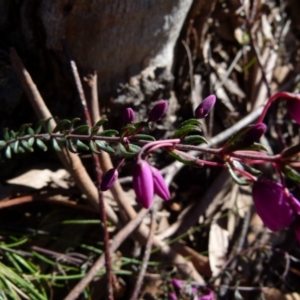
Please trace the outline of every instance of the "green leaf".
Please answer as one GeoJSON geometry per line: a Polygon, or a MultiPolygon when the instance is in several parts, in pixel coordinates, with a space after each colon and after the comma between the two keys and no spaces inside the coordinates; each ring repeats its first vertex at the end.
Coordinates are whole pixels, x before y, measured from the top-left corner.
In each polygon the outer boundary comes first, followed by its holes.
{"type": "Polygon", "coordinates": [[[17,137],[17,133],[15,131],[11,130],[10,131],[10,135],[12,139],[16,139],[17,137]]]}
{"type": "Polygon", "coordinates": [[[287,165],[285,165],[283,169],[284,174],[290,179],[298,183],[300,183],[300,173],[298,172],[294,169],[287,165]]]}
{"type": "Polygon", "coordinates": [[[227,167],[232,178],[238,185],[249,185],[249,182],[241,180],[237,175],[232,168],[232,167],[227,161],[226,163],[227,167]]]}
{"type": "Polygon", "coordinates": [[[17,140],[11,145],[14,153],[17,154],[18,152],[19,144],[20,144],[19,140],[17,140]]]}
{"type": "Polygon", "coordinates": [[[117,135],[120,133],[116,130],[110,129],[109,130],[105,130],[103,131],[96,135],[99,136],[110,136],[117,135]]]}
{"type": "Polygon", "coordinates": [[[53,138],[52,140],[52,144],[53,148],[56,152],[61,152],[62,151],[61,147],[60,147],[58,142],[57,139],[53,138]]]}
{"type": "Polygon", "coordinates": [[[47,151],[47,147],[43,141],[39,139],[36,139],[36,145],[43,151],[47,151]]]}
{"type": "Polygon", "coordinates": [[[75,123],[81,121],[81,119],[79,118],[74,118],[73,120],[72,118],[70,130],[73,130],[75,123]]]}
{"type": "Polygon", "coordinates": [[[248,147],[243,148],[243,150],[259,151],[261,151],[268,152],[268,151],[265,147],[258,143],[254,143],[254,144],[248,147]]]}
{"type": "Polygon", "coordinates": [[[23,136],[25,134],[26,128],[32,125],[33,124],[23,124],[22,126],[21,124],[19,131],[18,132],[18,136],[23,136]]]}
{"type": "Polygon", "coordinates": [[[190,145],[203,143],[208,144],[207,140],[202,136],[198,135],[188,135],[190,136],[186,136],[183,140],[184,145],[185,144],[189,144],[190,145]]]}
{"type": "Polygon", "coordinates": [[[20,145],[18,147],[18,153],[21,153],[19,154],[24,153],[25,153],[25,152],[24,148],[20,145]]]}
{"type": "Polygon", "coordinates": [[[81,125],[79,126],[72,131],[73,134],[87,133],[89,136],[91,132],[91,128],[87,125],[81,125]]]}
{"type": "Polygon", "coordinates": [[[69,128],[71,124],[71,121],[67,119],[62,119],[64,120],[59,121],[57,125],[55,127],[52,132],[54,133],[60,131],[61,131],[67,127],[69,128]]]}
{"type": "Polygon", "coordinates": [[[190,133],[191,132],[202,132],[202,130],[198,127],[194,125],[186,125],[182,127],[177,130],[174,135],[174,138],[179,138],[190,133]]]}
{"type": "Polygon", "coordinates": [[[197,119],[191,119],[184,121],[180,126],[180,128],[185,126],[188,125],[193,125],[198,126],[202,125],[201,121],[200,121],[197,119]]]}
{"type": "Polygon", "coordinates": [[[52,131],[52,126],[51,122],[52,118],[47,118],[49,119],[45,120],[45,125],[47,133],[51,133],[52,131]]]}
{"type": "Polygon", "coordinates": [[[33,127],[29,127],[28,126],[27,131],[30,136],[34,136],[35,133],[33,129],[31,128],[33,127]]]}
{"type": "Polygon", "coordinates": [[[35,134],[39,134],[41,132],[42,128],[46,121],[45,119],[41,119],[43,120],[39,120],[35,127],[34,132],[35,130],[35,134]]]}
{"type": "Polygon", "coordinates": [[[297,154],[300,152],[300,144],[297,144],[292,146],[288,148],[287,148],[282,151],[281,156],[283,158],[288,158],[297,154]]]}
{"type": "Polygon", "coordinates": [[[33,146],[35,141],[35,137],[32,137],[28,139],[28,143],[29,147],[32,147],[33,146]]]}
{"type": "Polygon", "coordinates": [[[90,135],[93,136],[97,134],[100,128],[99,126],[95,126],[91,128],[91,132],[90,135]]]}
{"type": "Polygon", "coordinates": [[[95,125],[94,127],[101,127],[104,123],[108,121],[107,119],[100,119],[95,125]]]}
{"type": "Polygon", "coordinates": [[[187,165],[195,167],[202,167],[201,165],[196,162],[196,158],[192,159],[189,159],[177,153],[172,151],[168,151],[168,154],[174,158],[176,160],[184,164],[185,165],[187,165]]]}
{"type": "Polygon", "coordinates": [[[127,131],[127,134],[130,135],[134,134],[135,132],[140,131],[140,129],[148,125],[149,124],[143,121],[141,122],[140,122],[133,124],[128,124],[124,127],[122,128],[122,132],[127,131]]]}
{"type": "Polygon", "coordinates": [[[124,156],[125,157],[129,158],[134,156],[139,152],[141,148],[139,146],[132,144],[128,144],[128,151],[122,143],[121,145],[120,143],[119,148],[121,152],[124,156]]]}
{"type": "Polygon", "coordinates": [[[6,141],[2,140],[0,140],[0,150],[6,147],[7,144],[6,141]]]}
{"type": "Polygon", "coordinates": [[[5,141],[9,141],[10,139],[10,135],[8,129],[9,128],[5,128],[3,133],[3,137],[5,141]]]}
{"type": "Polygon", "coordinates": [[[100,154],[102,153],[97,150],[95,142],[91,140],[89,143],[90,148],[92,152],[99,154],[100,154]]]}
{"type": "Polygon", "coordinates": [[[9,144],[6,148],[5,153],[6,158],[11,159],[12,155],[12,153],[10,145],[9,144]]]}
{"type": "Polygon", "coordinates": [[[90,150],[88,146],[79,140],[76,140],[75,145],[76,143],[77,149],[79,149],[84,151],[88,151],[90,150]]]}
{"type": "Polygon", "coordinates": [[[101,141],[97,140],[95,140],[96,145],[102,150],[108,153],[112,153],[111,154],[115,152],[114,149],[105,143],[101,141]]]}
{"type": "Polygon", "coordinates": [[[72,140],[67,139],[66,141],[68,150],[73,153],[77,153],[77,150],[72,140]]]}
{"type": "Polygon", "coordinates": [[[34,150],[31,146],[30,148],[28,141],[24,140],[21,140],[21,144],[25,149],[26,150],[30,152],[34,152],[34,150]]]}
{"type": "Polygon", "coordinates": [[[132,140],[145,140],[152,141],[156,141],[156,140],[153,136],[144,134],[136,134],[132,140]]]}

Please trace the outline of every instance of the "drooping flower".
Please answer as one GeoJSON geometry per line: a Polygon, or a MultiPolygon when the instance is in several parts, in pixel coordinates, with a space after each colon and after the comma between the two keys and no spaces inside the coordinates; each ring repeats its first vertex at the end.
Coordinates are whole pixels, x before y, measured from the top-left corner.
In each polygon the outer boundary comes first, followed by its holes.
{"type": "Polygon", "coordinates": [[[161,198],[164,200],[169,200],[170,198],[170,192],[168,187],[165,182],[163,177],[159,171],[159,170],[154,167],[151,167],[152,175],[153,175],[154,193],[156,194],[161,198]]]}
{"type": "Polygon", "coordinates": [[[118,177],[118,170],[114,168],[113,168],[109,170],[103,175],[101,183],[100,188],[102,191],[105,191],[111,188],[117,179],[118,177]]]}
{"type": "Polygon", "coordinates": [[[198,119],[205,118],[209,113],[215,104],[216,100],[216,96],[214,95],[210,95],[201,102],[197,108],[196,108],[194,113],[196,118],[198,119]]]}
{"type": "Polygon", "coordinates": [[[162,101],[157,102],[153,108],[150,111],[148,115],[148,122],[156,122],[163,117],[163,116],[166,112],[168,108],[168,102],[164,100],[160,100],[162,101]]]}
{"type": "Polygon", "coordinates": [[[135,113],[132,108],[128,107],[129,108],[126,108],[123,114],[123,123],[126,124],[132,124],[134,121],[135,117],[135,113]]]}
{"type": "Polygon", "coordinates": [[[144,160],[138,160],[138,161],[133,168],[133,185],[134,189],[137,199],[141,205],[145,208],[149,208],[151,205],[153,200],[154,192],[154,187],[152,171],[150,165],[144,160]]]}
{"type": "Polygon", "coordinates": [[[287,101],[287,109],[291,117],[300,125],[300,101],[295,99],[290,99],[288,100],[287,101]]]}
{"type": "Polygon", "coordinates": [[[259,178],[253,185],[253,189],[252,194],[256,210],[258,214],[266,226],[272,231],[276,231],[284,227],[289,227],[293,221],[295,216],[295,211],[291,201],[290,195],[286,195],[283,185],[270,180],[265,178],[259,178]]]}

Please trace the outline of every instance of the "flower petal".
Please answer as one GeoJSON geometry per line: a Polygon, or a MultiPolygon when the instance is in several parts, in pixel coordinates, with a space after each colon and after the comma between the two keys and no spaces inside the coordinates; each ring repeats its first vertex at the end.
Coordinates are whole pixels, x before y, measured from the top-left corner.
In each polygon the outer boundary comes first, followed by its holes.
{"type": "Polygon", "coordinates": [[[139,160],[136,164],[133,169],[133,185],[135,193],[136,193],[137,199],[144,208],[149,208],[151,205],[153,200],[154,190],[153,177],[150,165],[144,160],[139,160]]]}
{"type": "Polygon", "coordinates": [[[283,227],[289,227],[293,221],[295,214],[293,209],[290,204],[284,191],[284,187],[280,184],[265,178],[259,178],[253,185],[253,190],[252,194],[256,210],[258,214],[266,226],[272,231],[276,231],[283,227]]]}

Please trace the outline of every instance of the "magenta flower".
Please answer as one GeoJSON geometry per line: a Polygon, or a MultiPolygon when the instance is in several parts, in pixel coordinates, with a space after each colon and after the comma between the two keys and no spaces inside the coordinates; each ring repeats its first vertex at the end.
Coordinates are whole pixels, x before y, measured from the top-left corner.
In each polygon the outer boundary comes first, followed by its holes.
{"type": "Polygon", "coordinates": [[[203,100],[195,110],[195,117],[198,119],[205,118],[209,113],[215,104],[216,100],[216,96],[215,95],[211,95],[209,96],[203,100]]]}
{"type": "Polygon", "coordinates": [[[127,108],[126,108],[123,114],[123,123],[128,124],[132,124],[134,122],[135,116],[135,112],[129,107],[127,108]]]}
{"type": "Polygon", "coordinates": [[[256,210],[258,214],[266,226],[272,231],[276,231],[283,227],[289,227],[293,221],[295,216],[295,212],[294,208],[295,204],[294,201],[298,201],[293,197],[291,195],[287,196],[282,185],[273,181],[269,180],[265,178],[259,178],[253,185],[253,189],[252,194],[256,210]]]}
{"type": "Polygon", "coordinates": [[[153,108],[151,110],[148,115],[148,122],[156,122],[163,117],[163,116],[166,112],[168,108],[168,102],[164,100],[160,100],[162,101],[157,102],[153,108]]]}
{"type": "Polygon", "coordinates": [[[115,182],[118,178],[118,170],[114,168],[113,168],[109,170],[103,175],[101,183],[100,188],[102,191],[105,191],[111,188],[115,182]]]}
{"type": "Polygon", "coordinates": [[[154,167],[151,167],[152,175],[153,175],[154,193],[156,194],[161,198],[164,200],[169,200],[170,198],[170,192],[168,187],[165,182],[163,177],[159,171],[159,170],[154,167]]]}
{"type": "Polygon", "coordinates": [[[295,235],[296,235],[299,245],[300,243],[300,219],[298,218],[295,223],[294,226],[295,235]]]}
{"type": "Polygon", "coordinates": [[[154,187],[152,171],[150,165],[144,160],[139,160],[136,164],[133,169],[133,185],[134,189],[137,199],[144,208],[149,208],[151,205],[153,200],[154,192],[154,187]]]}
{"type": "Polygon", "coordinates": [[[300,101],[295,99],[290,99],[288,100],[287,101],[287,109],[291,117],[300,125],[300,101]]]}

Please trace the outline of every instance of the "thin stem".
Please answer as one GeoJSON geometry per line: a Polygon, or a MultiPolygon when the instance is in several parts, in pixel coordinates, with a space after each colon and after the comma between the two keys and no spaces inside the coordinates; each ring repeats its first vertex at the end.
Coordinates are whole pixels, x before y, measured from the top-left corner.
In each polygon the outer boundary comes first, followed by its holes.
{"type": "Polygon", "coordinates": [[[269,109],[270,106],[276,99],[281,98],[291,99],[298,100],[300,101],[300,97],[299,94],[290,93],[286,92],[278,92],[269,98],[266,104],[263,109],[263,111],[259,117],[257,121],[257,123],[261,123],[264,119],[268,109],[269,109]]]}

